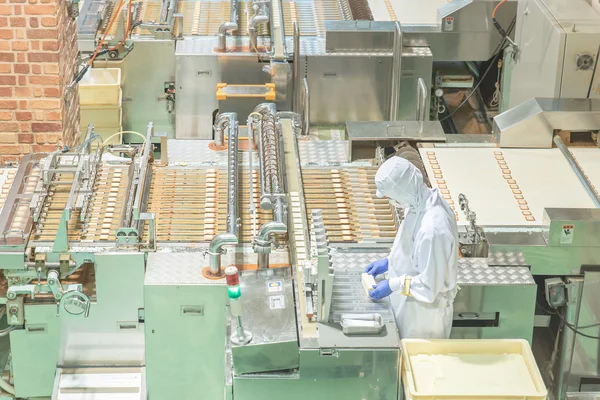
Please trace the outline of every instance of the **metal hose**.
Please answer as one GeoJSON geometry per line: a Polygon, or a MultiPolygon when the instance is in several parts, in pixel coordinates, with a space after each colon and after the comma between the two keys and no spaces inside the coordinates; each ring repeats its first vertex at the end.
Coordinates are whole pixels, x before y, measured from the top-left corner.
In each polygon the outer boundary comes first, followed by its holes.
{"type": "Polygon", "coordinates": [[[239,227],[238,220],[238,126],[236,113],[229,113],[230,115],[228,131],[229,135],[228,158],[228,180],[227,185],[228,189],[227,204],[227,210],[228,214],[227,221],[227,232],[218,235],[214,237],[209,246],[210,263],[209,268],[210,274],[219,276],[221,264],[221,250],[224,245],[233,245],[238,244],[239,227]]]}

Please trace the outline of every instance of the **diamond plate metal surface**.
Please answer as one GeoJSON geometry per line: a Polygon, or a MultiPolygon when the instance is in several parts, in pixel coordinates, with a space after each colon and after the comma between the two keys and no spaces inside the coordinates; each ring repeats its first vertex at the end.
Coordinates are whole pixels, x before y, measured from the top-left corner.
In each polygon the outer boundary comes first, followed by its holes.
{"type": "Polygon", "coordinates": [[[488,265],[493,266],[523,266],[528,265],[525,260],[524,256],[522,252],[497,251],[489,254],[486,260],[488,265]]]}
{"type": "MultiPolygon", "coordinates": [[[[458,285],[529,285],[536,284],[528,267],[490,266],[486,260],[481,258],[463,258],[459,260],[459,265],[457,281],[458,285]]],[[[367,253],[349,252],[337,252],[333,251],[332,256],[333,266],[336,271],[345,269],[362,271],[367,265],[376,260],[384,258],[388,256],[389,252],[371,252],[367,253]]]]}
{"type": "MultiPolygon", "coordinates": [[[[209,265],[209,258],[203,254],[207,247],[195,247],[193,252],[190,248],[180,247],[162,247],[160,251],[148,255],[145,281],[145,285],[171,285],[194,284],[225,284],[224,280],[217,281],[206,279],[202,274],[202,270],[209,265]]],[[[222,265],[257,265],[257,256],[250,245],[245,245],[237,248],[236,252],[228,251],[222,257],[222,265]]],[[[270,260],[271,265],[290,265],[288,252],[284,249],[271,251],[270,260]]]]}
{"type": "Polygon", "coordinates": [[[298,143],[300,158],[302,165],[313,164],[319,164],[346,163],[348,160],[348,154],[347,141],[332,140],[322,141],[299,141],[298,143]]]}
{"type": "Polygon", "coordinates": [[[148,255],[145,279],[145,285],[173,285],[194,284],[221,285],[226,284],[224,280],[217,281],[205,278],[202,274],[202,269],[207,266],[209,262],[208,257],[205,257],[202,252],[175,253],[171,252],[155,252],[148,255]]]}
{"type": "MultiPolygon", "coordinates": [[[[179,165],[218,166],[227,166],[227,150],[215,151],[210,149],[209,144],[213,141],[207,140],[183,140],[179,139],[175,140],[168,140],[167,147],[169,165],[179,165]]],[[[248,152],[240,152],[239,161],[246,165],[249,163],[249,156],[248,152]]],[[[258,155],[255,151],[253,155],[253,165],[258,167],[258,155]]]]}
{"type": "Polygon", "coordinates": [[[459,285],[535,285],[535,282],[528,267],[509,267],[489,266],[485,259],[469,258],[459,259],[459,267],[457,281],[459,285]]]}

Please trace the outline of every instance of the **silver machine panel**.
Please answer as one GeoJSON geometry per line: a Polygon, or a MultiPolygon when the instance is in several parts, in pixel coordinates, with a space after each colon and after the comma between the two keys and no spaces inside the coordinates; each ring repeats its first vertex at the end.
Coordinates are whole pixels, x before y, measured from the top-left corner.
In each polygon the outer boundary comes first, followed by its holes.
{"type": "Polygon", "coordinates": [[[519,48],[519,54],[512,72],[510,95],[510,107],[514,107],[532,97],[565,98],[597,98],[597,75],[593,76],[594,55],[598,52],[597,44],[600,39],[600,23],[597,12],[584,0],[569,2],[557,0],[519,0],[517,14],[520,21],[516,26],[515,40],[519,48]]]}

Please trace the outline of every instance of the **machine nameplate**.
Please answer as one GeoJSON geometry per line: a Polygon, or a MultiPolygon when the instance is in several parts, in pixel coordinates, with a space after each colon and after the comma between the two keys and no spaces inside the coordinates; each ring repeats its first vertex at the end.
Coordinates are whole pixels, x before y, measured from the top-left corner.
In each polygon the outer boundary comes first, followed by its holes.
{"type": "Polygon", "coordinates": [[[285,307],[285,299],[283,295],[277,295],[275,296],[270,296],[269,299],[270,310],[280,309],[284,309],[285,307]]]}
{"type": "Polygon", "coordinates": [[[562,226],[560,241],[560,244],[571,244],[573,243],[574,233],[574,225],[568,225],[568,224],[562,226]]]}
{"type": "Polygon", "coordinates": [[[283,290],[282,285],[282,281],[271,281],[267,283],[267,290],[269,293],[280,292],[283,290]]]}

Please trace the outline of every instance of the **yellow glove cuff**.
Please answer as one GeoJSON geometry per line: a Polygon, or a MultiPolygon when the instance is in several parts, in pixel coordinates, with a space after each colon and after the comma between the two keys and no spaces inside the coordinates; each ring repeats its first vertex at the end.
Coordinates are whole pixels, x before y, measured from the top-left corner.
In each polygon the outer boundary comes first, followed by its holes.
{"type": "Polygon", "coordinates": [[[410,288],[411,278],[410,276],[406,276],[405,278],[403,290],[402,290],[401,294],[405,296],[412,296],[410,293],[410,288]]]}

